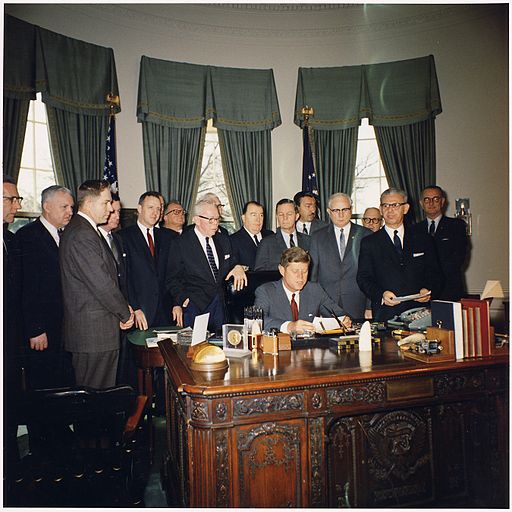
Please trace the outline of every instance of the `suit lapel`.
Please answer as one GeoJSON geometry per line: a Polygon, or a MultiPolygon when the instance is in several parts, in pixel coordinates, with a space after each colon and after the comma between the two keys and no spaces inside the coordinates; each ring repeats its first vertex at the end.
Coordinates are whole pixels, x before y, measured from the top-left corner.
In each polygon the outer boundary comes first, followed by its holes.
{"type": "Polygon", "coordinates": [[[46,246],[50,254],[52,254],[58,261],[58,251],[59,247],[50,233],[38,218],[35,222],[37,222],[38,227],[43,244],[46,246]]]}
{"type": "Polygon", "coordinates": [[[383,254],[389,254],[392,259],[400,266],[401,261],[396,249],[395,249],[394,245],[384,227],[379,231],[377,232],[380,239],[380,244],[382,248],[383,254]]]}
{"type": "MultiPolygon", "coordinates": [[[[155,259],[151,254],[148,243],[141,230],[137,224],[133,227],[135,228],[133,233],[134,239],[134,243],[135,247],[140,247],[146,259],[150,264],[154,266],[155,264],[156,255],[158,250],[159,245],[156,240],[156,233],[154,237],[155,253],[155,259]]],[[[155,234],[156,229],[154,229],[155,234]]]]}

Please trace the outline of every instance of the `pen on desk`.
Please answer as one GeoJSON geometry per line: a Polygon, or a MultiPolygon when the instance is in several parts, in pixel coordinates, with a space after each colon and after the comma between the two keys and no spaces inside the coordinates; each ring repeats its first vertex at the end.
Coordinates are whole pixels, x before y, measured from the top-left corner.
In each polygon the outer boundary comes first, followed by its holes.
{"type": "Polygon", "coordinates": [[[345,332],[345,328],[342,323],[339,319],[338,317],[333,310],[329,309],[328,310],[336,321],[343,332],[345,332]]]}
{"type": "Polygon", "coordinates": [[[323,318],[321,315],[319,318],[319,322],[322,329],[324,331],[326,330],[324,325],[323,322],[323,318]]]}

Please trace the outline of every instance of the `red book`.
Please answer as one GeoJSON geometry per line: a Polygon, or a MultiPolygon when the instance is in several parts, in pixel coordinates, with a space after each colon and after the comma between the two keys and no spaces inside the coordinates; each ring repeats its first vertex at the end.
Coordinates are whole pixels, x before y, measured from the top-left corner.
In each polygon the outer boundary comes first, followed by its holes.
{"type": "Polygon", "coordinates": [[[461,299],[462,308],[467,311],[468,322],[468,345],[469,357],[483,357],[491,355],[491,339],[490,316],[489,304],[487,300],[471,299],[461,299]]]}

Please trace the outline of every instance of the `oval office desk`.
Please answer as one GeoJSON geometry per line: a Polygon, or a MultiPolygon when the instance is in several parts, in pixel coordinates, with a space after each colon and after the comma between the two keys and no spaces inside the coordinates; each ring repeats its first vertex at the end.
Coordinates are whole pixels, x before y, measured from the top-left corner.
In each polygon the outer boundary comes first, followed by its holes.
{"type": "Polygon", "coordinates": [[[297,349],[274,356],[258,352],[243,359],[230,358],[230,366],[223,376],[210,378],[190,369],[185,348],[166,341],[159,342],[166,368],[167,439],[168,446],[163,479],[169,497],[176,500],[174,506],[201,507],[463,507],[508,507],[508,356],[503,356],[428,364],[404,358],[394,340],[388,339],[374,347],[371,363],[361,366],[357,349],[338,354],[326,348],[325,339],[310,348],[297,349]]]}

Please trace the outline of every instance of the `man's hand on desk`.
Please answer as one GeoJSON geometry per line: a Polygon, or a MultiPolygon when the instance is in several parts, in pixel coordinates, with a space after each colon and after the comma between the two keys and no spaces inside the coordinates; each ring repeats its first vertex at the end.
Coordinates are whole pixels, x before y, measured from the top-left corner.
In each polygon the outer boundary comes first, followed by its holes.
{"type": "Polygon", "coordinates": [[[174,306],[172,309],[172,320],[176,322],[177,326],[182,327],[183,327],[183,310],[181,306],[174,306]]]}
{"type": "Polygon", "coordinates": [[[125,322],[121,322],[120,320],[120,328],[121,330],[125,330],[129,329],[133,326],[134,322],[134,312],[131,306],[129,304],[129,309],[130,315],[129,319],[125,322]]]}
{"type": "Polygon", "coordinates": [[[142,330],[146,330],[148,329],[148,325],[147,320],[144,313],[141,309],[139,309],[135,311],[134,312],[135,321],[135,325],[138,329],[142,330]]]}
{"type": "Polygon", "coordinates": [[[47,333],[46,335],[46,332],[34,337],[30,338],[30,348],[33,350],[41,351],[45,350],[48,346],[47,333]]]}
{"type": "Polygon", "coordinates": [[[241,265],[237,265],[226,275],[226,280],[229,280],[232,276],[234,279],[233,283],[234,285],[234,290],[238,291],[244,288],[247,284],[247,277],[243,267],[241,265]]]}
{"type": "Polygon", "coordinates": [[[287,328],[289,333],[293,332],[297,332],[298,334],[302,334],[306,331],[315,332],[315,326],[313,323],[303,320],[298,320],[294,322],[289,322],[287,328]]]}
{"type": "Polygon", "coordinates": [[[427,296],[420,298],[414,300],[421,303],[423,303],[427,302],[431,300],[431,291],[425,288],[421,288],[419,292],[420,295],[425,295],[427,296]]]}
{"type": "Polygon", "coordinates": [[[399,304],[401,302],[396,300],[396,295],[391,291],[387,290],[383,293],[382,297],[383,303],[388,306],[395,306],[399,304]]]}

